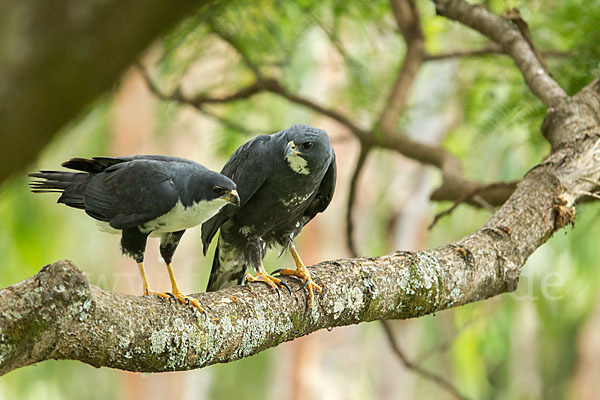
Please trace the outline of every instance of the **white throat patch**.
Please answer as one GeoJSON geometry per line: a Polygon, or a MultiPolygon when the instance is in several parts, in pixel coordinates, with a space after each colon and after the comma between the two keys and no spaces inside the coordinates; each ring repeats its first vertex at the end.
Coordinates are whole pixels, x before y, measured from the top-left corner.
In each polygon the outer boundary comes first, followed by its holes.
{"type": "Polygon", "coordinates": [[[286,156],[286,160],[291,169],[295,172],[304,175],[308,175],[310,172],[307,161],[299,155],[293,153],[286,156]]]}

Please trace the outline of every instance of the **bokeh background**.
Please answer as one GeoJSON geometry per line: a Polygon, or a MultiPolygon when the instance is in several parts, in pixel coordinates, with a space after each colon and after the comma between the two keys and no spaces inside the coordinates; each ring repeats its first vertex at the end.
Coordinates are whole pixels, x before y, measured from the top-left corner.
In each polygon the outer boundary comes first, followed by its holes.
{"type": "MultiPolygon", "coordinates": [[[[415,320],[390,322],[394,336],[408,360],[447,379],[466,397],[484,399],[595,399],[600,392],[600,318],[598,224],[599,204],[579,205],[576,229],[561,230],[526,262],[517,292],[415,320]]],[[[233,5],[189,18],[139,57],[154,85],[167,96],[178,89],[185,95],[227,95],[253,82],[253,75],[240,51],[266,75],[276,77],[291,90],[367,125],[378,115],[403,57],[404,47],[387,1],[260,1],[233,5]]],[[[379,321],[312,334],[240,361],[187,372],[138,374],[104,368],[98,369],[73,361],[49,361],[14,371],[0,378],[0,399],[255,399],[355,399],[372,398],[391,399],[454,398],[448,391],[403,365],[392,349],[379,321]]],[[[346,206],[350,177],[358,156],[358,143],[344,127],[325,116],[266,92],[235,103],[206,105],[201,109],[160,98],[150,90],[141,69],[132,65],[115,86],[54,138],[30,170],[53,169],[69,158],[102,155],[165,154],[190,158],[218,171],[235,148],[257,134],[275,132],[300,122],[328,130],[337,155],[339,178],[331,206],[306,227],[296,243],[307,264],[350,256],[346,244],[346,206]]],[[[420,70],[399,129],[426,143],[438,143],[461,158],[467,177],[484,182],[518,180],[550,151],[539,130],[546,108],[530,93],[509,57],[495,54],[427,62],[420,70]]],[[[113,291],[139,295],[141,289],[136,263],[119,255],[119,237],[100,232],[90,218],[78,210],[55,204],[56,196],[30,194],[24,171],[0,186],[0,287],[12,285],[36,273],[44,265],[67,257],[85,271],[91,283],[113,291]]],[[[429,230],[433,217],[452,204],[430,202],[429,195],[441,181],[440,172],[385,149],[372,152],[360,179],[354,215],[355,237],[360,255],[377,256],[395,250],[423,249],[452,242],[480,227],[494,210],[462,205],[429,230]]],[[[571,95],[600,74],[600,1],[575,0],[514,1],[485,1],[496,14],[518,6],[557,80],[571,95]]],[[[435,15],[432,2],[418,1],[429,54],[491,46],[481,35],[435,15]]],[[[204,291],[213,254],[203,258],[198,227],[185,234],[174,261],[178,282],[185,293],[204,291]]],[[[168,275],[158,257],[158,242],[150,239],[146,254],[150,287],[163,290],[169,287],[168,275]]],[[[265,263],[270,270],[291,265],[291,256],[271,254],[265,263]]]]}

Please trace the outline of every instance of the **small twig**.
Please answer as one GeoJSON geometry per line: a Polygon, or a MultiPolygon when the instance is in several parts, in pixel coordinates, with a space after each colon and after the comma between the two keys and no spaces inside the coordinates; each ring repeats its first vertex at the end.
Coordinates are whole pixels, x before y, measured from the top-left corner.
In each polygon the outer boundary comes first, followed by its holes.
{"type": "MultiPolygon", "coordinates": [[[[490,55],[496,55],[509,56],[499,47],[488,47],[484,48],[471,50],[458,50],[446,53],[432,54],[426,52],[424,55],[423,61],[437,61],[458,58],[476,57],[490,55]]],[[[551,58],[564,58],[570,56],[572,53],[555,50],[545,50],[540,52],[544,57],[551,58]]]]}
{"type": "Polygon", "coordinates": [[[476,194],[472,196],[472,200],[478,204],[483,208],[487,209],[487,210],[492,212],[495,211],[495,207],[493,206],[482,197],[480,195],[476,194]]]}
{"type": "Polygon", "coordinates": [[[353,236],[354,232],[353,215],[353,210],[355,203],[359,177],[369,153],[372,148],[361,145],[359,156],[356,162],[354,171],[351,178],[348,198],[346,210],[346,221],[347,225],[346,238],[347,246],[352,256],[356,258],[359,254],[356,247],[353,236]]]}
{"type": "Polygon", "coordinates": [[[381,321],[383,327],[392,348],[395,354],[406,368],[433,382],[451,394],[458,399],[468,399],[460,393],[455,387],[455,386],[443,377],[425,369],[408,359],[401,349],[395,338],[391,328],[387,321],[381,321]]]}
{"type": "Polygon", "coordinates": [[[586,182],[596,185],[600,185],[600,181],[590,179],[586,177],[583,177],[579,180],[586,182]]]}
{"type": "Polygon", "coordinates": [[[466,193],[457,199],[451,207],[435,215],[434,219],[428,227],[429,230],[434,229],[433,228],[441,218],[452,213],[459,205],[465,202],[472,200],[481,206],[489,210],[493,211],[496,209],[492,205],[480,196],[479,194],[488,190],[498,187],[499,185],[503,185],[503,183],[490,183],[492,184],[485,185],[476,189],[466,193]]]}
{"type": "Polygon", "coordinates": [[[429,226],[428,225],[428,230],[432,230],[441,218],[442,218],[447,215],[449,215],[461,204],[468,199],[469,195],[465,194],[455,201],[451,207],[435,215],[433,220],[429,226]]]}
{"type": "Polygon", "coordinates": [[[587,191],[576,191],[575,194],[588,196],[591,197],[598,199],[600,199],[600,194],[598,193],[594,193],[587,191]]]}
{"type": "Polygon", "coordinates": [[[209,26],[212,32],[216,35],[222,40],[231,46],[241,58],[243,63],[254,73],[258,80],[262,80],[264,79],[259,67],[254,63],[238,43],[229,35],[223,31],[219,29],[219,27],[211,21],[209,21],[209,26]]]}
{"type": "Polygon", "coordinates": [[[175,100],[174,94],[168,95],[161,90],[152,78],[148,70],[142,62],[136,61],[134,65],[137,67],[145,81],[147,86],[152,93],[158,97],[163,100],[175,100]]]}
{"type": "Polygon", "coordinates": [[[458,336],[463,332],[471,325],[472,321],[468,321],[449,337],[437,344],[426,350],[421,354],[414,359],[413,362],[418,365],[422,364],[424,361],[433,355],[442,352],[447,351],[453,343],[458,336]]]}
{"type": "Polygon", "coordinates": [[[254,136],[268,132],[272,132],[271,129],[262,130],[258,130],[250,129],[232,120],[222,116],[210,110],[205,107],[197,107],[198,110],[205,115],[217,121],[222,125],[230,129],[241,133],[247,136],[254,136]]]}
{"type": "Polygon", "coordinates": [[[517,27],[529,45],[531,49],[540,63],[543,67],[546,72],[550,74],[548,66],[544,58],[541,53],[537,48],[534,43],[529,27],[525,20],[521,17],[520,13],[517,8],[512,8],[506,13],[506,18],[513,22],[517,27]]]}
{"type": "Polygon", "coordinates": [[[250,85],[232,94],[222,97],[198,96],[193,99],[189,99],[182,94],[179,87],[170,95],[163,92],[151,77],[146,67],[142,64],[138,62],[136,65],[140,71],[150,91],[160,99],[167,101],[175,101],[179,103],[186,104],[194,107],[201,113],[219,122],[224,126],[248,136],[254,136],[260,133],[270,132],[270,130],[257,131],[249,129],[241,125],[206,108],[204,104],[227,103],[249,98],[262,90],[257,84],[250,85]]]}

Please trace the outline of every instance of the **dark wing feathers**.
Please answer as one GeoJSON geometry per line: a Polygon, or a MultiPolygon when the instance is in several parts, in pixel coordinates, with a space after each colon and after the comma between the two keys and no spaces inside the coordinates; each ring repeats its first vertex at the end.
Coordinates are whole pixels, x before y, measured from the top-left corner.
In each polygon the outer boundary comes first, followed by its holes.
{"type": "Polygon", "coordinates": [[[237,190],[239,194],[241,202],[240,207],[236,207],[229,205],[225,207],[215,216],[202,225],[203,254],[206,255],[209,246],[213,238],[220,227],[223,223],[237,213],[244,205],[264,183],[268,177],[271,171],[271,164],[264,161],[273,158],[273,149],[269,147],[272,137],[268,135],[261,135],[239,147],[230,158],[224,166],[220,173],[236,182],[237,190]]]}
{"type": "Polygon", "coordinates": [[[272,137],[268,135],[261,135],[240,147],[236,151],[223,167],[220,173],[232,179],[235,183],[239,182],[237,189],[241,202],[240,207],[242,207],[262,185],[267,178],[270,171],[270,164],[264,162],[273,156],[273,149],[268,145],[271,143],[272,137]]]}
{"type": "Polygon", "coordinates": [[[147,160],[136,160],[131,162],[116,164],[107,169],[104,173],[91,176],[85,189],[84,196],[86,210],[90,216],[101,216],[103,221],[108,221],[113,228],[122,229],[140,225],[158,217],[166,213],[174,207],[179,198],[176,188],[170,182],[170,178],[163,170],[162,164],[147,160]]]}
{"type": "Polygon", "coordinates": [[[163,215],[173,208],[179,199],[177,191],[171,182],[164,161],[178,162],[199,165],[191,161],[175,157],[161,156],[133,156],[129,157],[97,157],[90,159],[74,158],[62,164],[64,167],[84,172],[44,171],[29,175],[40,180],[31,182],[30,186],[34,192],[61,192],[62,194],[58,201],[72,207],[83,209],[93,218],[110,223],[113,228],[120,229],[137,226],[163,215]]]}
{"type": "Polygon", "coordinates": [[[95,157],[91,159],[79,158],[73,158],[61,164],[63,167],[75,170],[91,173],[98,173],[103,171],[110,166],[126,161],[120,158],[104,157],[95,157]]]}
{"type": "Polygon", "coordinates": [[[304,223],[305,224],[315,217],[318,213],[322,212],[327,208],[331,201],[334,193],[337,176],[336,162],[335,153],[333,157],[320,185],[315,198],[307,208],[303,214],[307,218],[304,223]]]}

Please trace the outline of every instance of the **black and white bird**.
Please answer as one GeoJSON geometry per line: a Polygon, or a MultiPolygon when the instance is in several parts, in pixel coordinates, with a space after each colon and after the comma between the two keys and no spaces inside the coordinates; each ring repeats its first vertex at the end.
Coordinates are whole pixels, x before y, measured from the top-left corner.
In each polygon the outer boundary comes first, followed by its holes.
{"type": "Polygon", "coordinates": [[[62,166],[79,172],[57,171],[42,171],[28,175],[39,179],[30,183],[33,192],[61,192],[58,203],[85,210],[87,214],[98,221],[103,229],[112,233],[121,233],[121,247],[124,254],[130,256],[137,262],[143,285],[143,294],[178,299],[204,312],[198,300],[183,295],[177,286],[171,263],[173,255],[185,230],[203,223],[215,215],[223,206],[230,205],[235,208],[240,205],[235,183],[227,177],[192,161],[176,157],[147,155],[147,156],[75,158],[63,163],[62,166]],[[147,236],[160,237],[160,253],[166,264],[172,287],[171,293],[156,292],[149,289],[143,262],[147,236]]]}
{"type": "Polygon", "coordinates": [[[286,285],[279,279],[268,274],[262,264],[267,247],[278,245],[290,250],[296,265],[296,270],[282,269],[280,275],[292,275],[301,279],[308,291],[311,309],[313,305],[313,290],[320,292],[321,288],[312,280],[294,245],[294,239],[308,222],[327,208],[333,196],[336,179],[335,154],[326,132],[306,125],[295,125],[288,129],[271,135],[261,135],[239,147],[220,172],[236,182],[241,201],[240,208],[227,206],[202,226],[202,237],[205,255],[212,239],[220,227],[220,233],[207,289],[211,291],[241,283],[245,277],[248,282],[264,282],[279,292],[278,288],[286,285]],[[258,272],[255,276],[245,273],[249,267],[258,272]]]}

